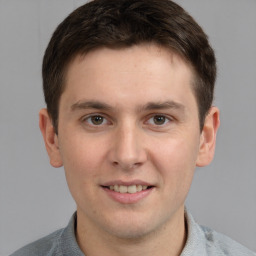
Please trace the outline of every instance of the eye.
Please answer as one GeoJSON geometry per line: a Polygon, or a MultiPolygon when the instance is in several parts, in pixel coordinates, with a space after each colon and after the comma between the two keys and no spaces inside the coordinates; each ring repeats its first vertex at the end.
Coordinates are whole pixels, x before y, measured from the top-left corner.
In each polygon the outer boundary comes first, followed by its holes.
{"type": "Polygon", "coordinates": [[[94,116],[90,116],[84,119],[84,121],[85,121],[91,125],[94,126],[98,126],[102,125],[107,124],[107,119],[104,117],[100,115],[92,115],[94,116]]]}
{"type": "Polygon", "coordinates": [[[167,124],[169,121],[170,123],[170,118],[165,117],[167,116],[161,115],[156,115],[152,117],[148,120],[148,122],[149,124],[154,125],[161,126],[167,124]]]}

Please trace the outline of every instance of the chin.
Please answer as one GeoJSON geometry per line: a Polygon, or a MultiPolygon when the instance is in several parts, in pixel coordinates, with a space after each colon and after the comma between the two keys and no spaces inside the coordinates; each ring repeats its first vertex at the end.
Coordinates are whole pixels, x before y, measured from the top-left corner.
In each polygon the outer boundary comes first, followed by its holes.
{"type": "Polygon", "coordinates": [[[115,223],[107,223],[110,225],[106,225],[106,230],[109,234],[121,239],[131,240],[136,239],[136,240],[147,236],[152,233],[153,233],[159,228],[157,224],[150,220],[144,217],[145,218],[136,218],[136,216],[132,215],[130,217],[124,218],[118,220],[118,218],[113,218],[116,220],[115,223]]]}
{"type": "Polygon", "coordinates": [[[137,240],[142,238],[146,236],[151,233],[149,229],[147,228],[148,229],[141,227],[137,227],[130,225],[130,227],[129,228],[121,227],[120,229],[120,226],[117,228],[108,229],[108,232],[112,235],[120,239],[128,240],[132,240],[136,239],[137,240]]]}

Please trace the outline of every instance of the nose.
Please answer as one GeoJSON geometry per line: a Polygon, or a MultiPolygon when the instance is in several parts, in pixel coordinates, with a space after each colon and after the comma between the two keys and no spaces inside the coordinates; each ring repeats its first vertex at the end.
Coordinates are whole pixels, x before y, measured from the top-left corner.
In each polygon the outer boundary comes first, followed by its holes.
{"type": "Polygon", "coordinates": [[[143,137],[142,133],[137,126],[126,125],[128,126],[123,126],[118,129],[114,135],[113,144],[110,154],[110,158],[113,165],[123,170],[131,170],[138,167],[142,165],[146,162],[147,158],[147,154],[143,144],[143,137]]]}

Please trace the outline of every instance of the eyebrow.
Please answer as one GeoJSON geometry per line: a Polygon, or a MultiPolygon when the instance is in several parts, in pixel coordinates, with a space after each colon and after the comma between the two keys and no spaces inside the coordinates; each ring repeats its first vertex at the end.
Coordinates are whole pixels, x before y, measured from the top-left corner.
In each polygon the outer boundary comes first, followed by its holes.
{"type": "Polygon", "coordinates": [[[93,109],[91,108],[102,110],[111,110],[112,108],[111,106],[105,103],[104,103],[97,101],[79,101],[77,102],[71,106],[71,109],[72,111],[86,109],[93,109]]]}
{"type": "MultiPolygon", "coordinates": [[[[185,106],[183,104],[170,100],[172,101],[156,102],[150,102],[143,106],[141,106],[138,108],[139,112],[146,111],[154,110],[167,109],[175,109],[180,111],[184,111],[185,110],[185,106]]],[[[108,111],[113,110],[113,107],[110,105],[99,101],[95,101],[91,100],[93,101],[79,101],[75,103],[71,106],[71,110],[73,111],[78,110],[89,109],[108,110],[108,111]]]]}
{"type": "Polygon", "coordinates": [[[146,110],[146,111],[150,110],[167,109],[174,109],[183,111],[185,110],[185,106],[183,104],[170,100],[172,101],[156,102],[150,102],[146,104],[146,105],[142,107],[142,110],[146,110]]]}

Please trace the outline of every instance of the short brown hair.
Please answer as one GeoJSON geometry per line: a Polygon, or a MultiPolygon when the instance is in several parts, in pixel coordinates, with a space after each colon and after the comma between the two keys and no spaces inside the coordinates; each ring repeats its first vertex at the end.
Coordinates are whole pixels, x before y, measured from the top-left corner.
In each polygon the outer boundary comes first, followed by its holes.
{"type": "Polygon", "coordinates": [[[52,37],[45,52],[42,69],[44,93],[48,111],[51,118],[57,134],[58,116],[58,111],[60,98],[65,88],[65,75],[69,62],[79,54],[83,55],[92,50],[102,47],[116,48],[127,47],[143,43],[155,43],[161,46],[168,48],[183,57],[193,68],[195,79],[193,86],[195,95],[197,101],[199,112],[200,128],[202,129],[205,117],[212,104],[214,92],[214,87],[216,76],[216,64],[214,52],[209,44],[207,36],[202,29],[195,21],[185,10],[175,3],[169,0],[94,0],[80,7],[71,13],[63,22],[59,24],[52,37]]]}

